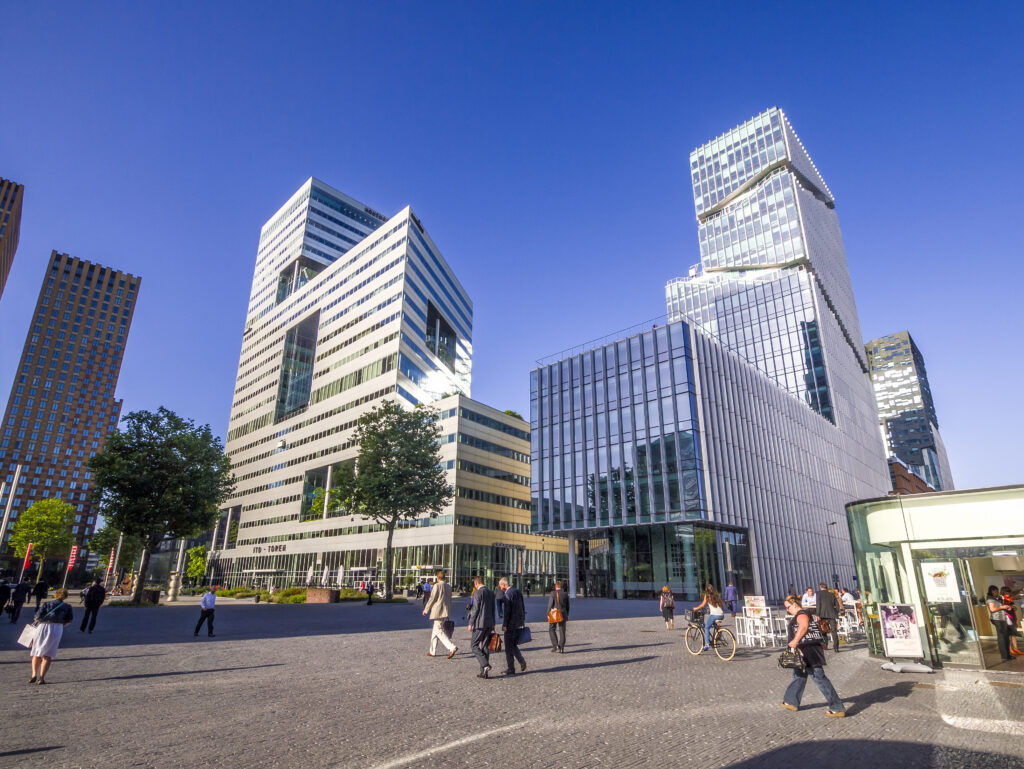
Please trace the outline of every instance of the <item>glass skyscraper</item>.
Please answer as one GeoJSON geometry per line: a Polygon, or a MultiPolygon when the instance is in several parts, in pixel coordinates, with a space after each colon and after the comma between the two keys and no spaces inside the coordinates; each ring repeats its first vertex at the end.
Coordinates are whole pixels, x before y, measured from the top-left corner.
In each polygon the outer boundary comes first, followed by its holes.
{"type": "Polygon", "coordinates": [[[938,420],[923,356],[907,330],[868,341],[866,348],[877,405],[881,430],[889,453],[899,459],[937,491],[954,489],[952,476],[945,448],[938,430],[938,420]]]}
{"type": "Polygon", "coordinates": [[[670,324],[577,354],[543,361],[531,376],[534,530],[567,533],[577,566],[569,571],[578,588],[624,597],[653,594],[664,584],[694,598],[704,580],[779,599],[792,590],[854,576],[843,506],[849,501],[887,493],[889,481],[854,300],[832,195],[781,110],[772,108],[695,150],[689,156],[702,262],[665,287],[670,324]]]}

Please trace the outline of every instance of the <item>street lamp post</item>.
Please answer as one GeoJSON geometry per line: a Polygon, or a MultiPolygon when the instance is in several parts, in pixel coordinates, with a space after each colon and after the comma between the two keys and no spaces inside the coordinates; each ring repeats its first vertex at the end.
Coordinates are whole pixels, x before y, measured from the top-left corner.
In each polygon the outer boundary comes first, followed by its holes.
{"type": "Polygon", "coordinates": [[[833,547],[831,541],[831,531],[830,527],[838,525],[836,521],[833,521],[827,524],[826,531],[830,554],[830,559],[832,567],[832,575],[833,587],[838,587],[838,577],[836,570],[833,547]]]}

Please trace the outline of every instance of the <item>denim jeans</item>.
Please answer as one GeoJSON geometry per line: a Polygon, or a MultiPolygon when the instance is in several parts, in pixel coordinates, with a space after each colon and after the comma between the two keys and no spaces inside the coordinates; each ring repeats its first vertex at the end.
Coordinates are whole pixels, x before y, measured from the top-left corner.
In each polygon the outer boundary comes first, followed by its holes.
{"type": "Polygon", "coordinates": [[[784,702],[799,708],[809,673],[828,704],[829,709],[834,712],[845,711],[845,706],[829,680],[826,676],[822,667],[808,667],[806,672],[802,672],[796,669],[792,671],[792,679],[784,695],[784,702]]]}
{"type": "Polygon", "coordinates": [[[716,615],[708,614],[705,619],[704,633],[705,637],[705,645],[710,645],[712,636],[712,626],[714,622],[722,620],[725,615],[716,615]]]}

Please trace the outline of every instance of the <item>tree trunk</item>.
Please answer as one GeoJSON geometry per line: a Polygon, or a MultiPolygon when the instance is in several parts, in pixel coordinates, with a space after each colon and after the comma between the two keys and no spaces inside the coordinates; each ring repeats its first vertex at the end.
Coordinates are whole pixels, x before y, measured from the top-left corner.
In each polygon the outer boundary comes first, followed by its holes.
{"type": "Polygon", "coordinates": [[[146,538],[138,574],[134,585],[132,594],[130,599],[130,603],[137,604],[141,603],[142,597],[142,591],[145,585],[151,553],[150,539],[146,538]]]}
{"type": "Polygon", "coordinates": [[[385,575],[384,598],[390,600],[392,597],[393,569],[392,548],[393,534],[397,519],[393,518],[389,521],[388,528],[388,533],[385,556],[385,575]]]}

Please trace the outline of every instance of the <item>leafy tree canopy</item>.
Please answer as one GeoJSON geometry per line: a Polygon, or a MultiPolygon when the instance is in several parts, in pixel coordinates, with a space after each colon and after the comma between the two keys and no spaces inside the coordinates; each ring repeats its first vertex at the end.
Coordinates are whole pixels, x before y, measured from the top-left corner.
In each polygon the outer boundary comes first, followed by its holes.
{"type": "Polygon", "coordinates": [[[108,437],[104,450],[88,462],[94,478],[94,494],[111,526],[127,535],[143,538],[143,556],[134,600],[142,599],[138,589],[145,585],[149,553],[166,536],[181,538],[193,536],[213,526],[218,515],[218,506],[233,492],[234,482],[229,459],[225,456],[219,439],[213,436],[208,425],[199,427],[162,406],[157,412],[141,411],[131,412],[123,420],[121,429],[108,437]]]}
{"type": "MultiPolygon", "coordinates": [[[[100,556],[100,563],[105,570],[109,563],[111,550],[116,550],[121,532],[106,523],[103,528],[96,531],[89,541],[88,545],[90,551],[100,556]]],[[[125,536],[121,543],[120,553],[118,557],[118,568],[132,570],[137,563],[143,548],[143,538],[135,536],[125,536]]]]}
{"type": "Polygon", "coordinates": [[[200,545],[190,548],[187,552],[187,557],[186,576],[191,579],[196,580],[201,579],[205,576],[207,564],[207,549],[205,545],[200,545]]]}
{"type": "Polygon", "coordinates": [[[24,557],[31,542],[33,555],[41,564],[48,558],[68,555],[76,539],[71,529],[74,524],[75,507],[59,499],[53,498],[45,498],[34,503],[18,517],[13,525],[10,543],[17,557],[24,557]]]}
{"type": "Polygon", "coordinates": [[[518,412],[514,410],[510,409],[506,409],[503,413],[507,415],[515,417],[522,420],[523,419],[522,415],[518,412]]]}

